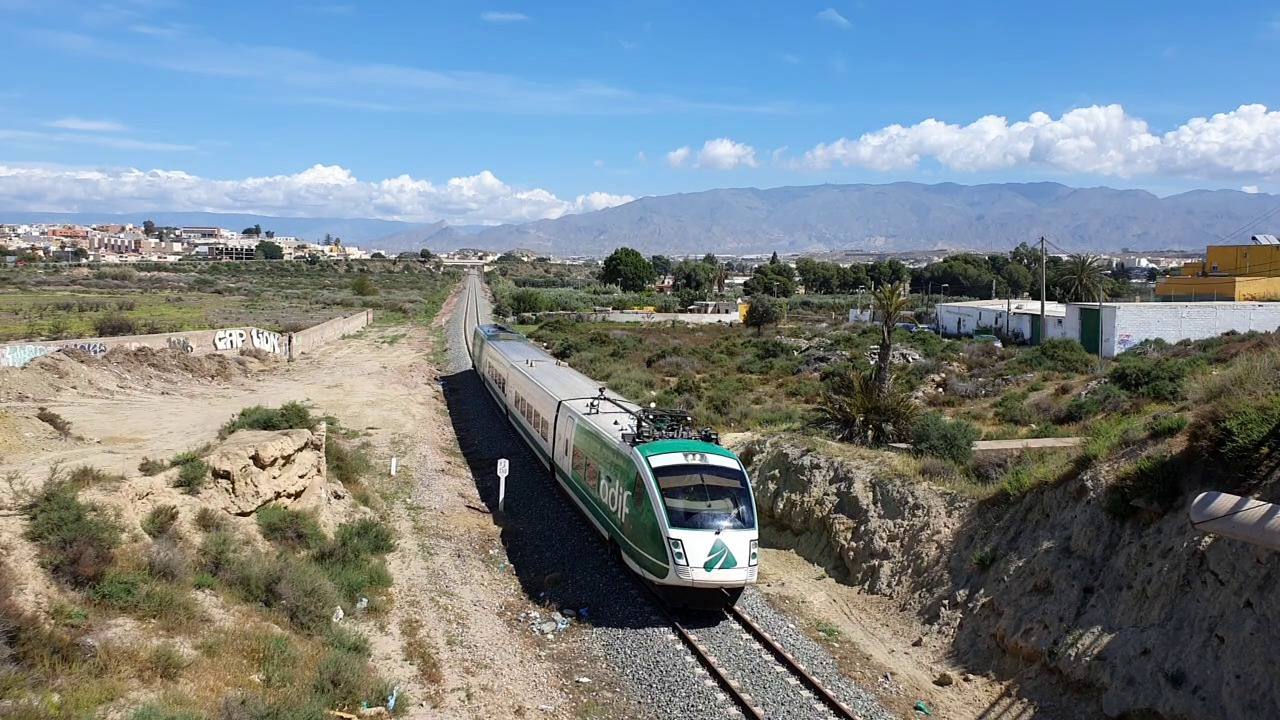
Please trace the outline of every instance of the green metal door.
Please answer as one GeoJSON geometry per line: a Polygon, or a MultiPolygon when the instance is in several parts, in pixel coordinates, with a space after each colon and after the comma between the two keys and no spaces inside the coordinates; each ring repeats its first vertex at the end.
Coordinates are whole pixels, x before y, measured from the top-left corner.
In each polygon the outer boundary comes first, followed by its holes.
{"type": "Polygon", "coordinates": [[[1099,344],[1100,314],[1098,309],[1080,307],[1080,334],[1079,341],[1089,353],[1098,354],[1100,350],[1099,344]]]}
{"type": "Polygon", "coordinates": [[[1043,334],[1042,329],[1041,318],[1037,315],[1031,318],[1031,336],[1030,341],[1033,346],[1037,346],[1041,344],[1043,334]]]}

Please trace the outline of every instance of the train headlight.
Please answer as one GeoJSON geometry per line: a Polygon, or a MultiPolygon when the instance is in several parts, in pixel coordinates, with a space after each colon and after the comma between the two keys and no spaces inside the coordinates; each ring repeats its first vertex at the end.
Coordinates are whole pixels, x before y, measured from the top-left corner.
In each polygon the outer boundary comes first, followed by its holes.
{"type": "Polygon", "coordinates": [[[673,558],[676,564],[684,566],[688,565],[687,557],[681,540],[670,537],[669,542],[673,558]]]}
{"type": "Polygon", "coordinates": [[[757,566],[759,558],[758,540],[751,540],[749,548],[749,566],[757,566]]]}

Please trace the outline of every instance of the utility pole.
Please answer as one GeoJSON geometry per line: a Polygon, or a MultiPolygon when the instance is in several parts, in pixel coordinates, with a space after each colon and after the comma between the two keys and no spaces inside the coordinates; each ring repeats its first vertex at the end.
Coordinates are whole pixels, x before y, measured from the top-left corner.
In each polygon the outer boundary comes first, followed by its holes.
{"type": "Polygon", "coordinates": [[[1005,334],[1006,338],[1010,336],[1010,327],[1011,305],[1011,298],[1006,298],[1005,334]]]}
{"type": "Polygon", "coordinates": [[[996,281],[993,276],[992,283],[991,298],[992,300],[996,299],[996,281]]]}
{"type": "Polygon", "coordinates": [[[1047,264],[1046,257],[1046,240],[1043,235],[1040,239],[1041,261],[1041,289],[1040,312],[1040,330],[1041,328],[1040,341],[1041,344],[1045,341],[1047,332],[1046,313],[1046,268],[1047,264]]]}

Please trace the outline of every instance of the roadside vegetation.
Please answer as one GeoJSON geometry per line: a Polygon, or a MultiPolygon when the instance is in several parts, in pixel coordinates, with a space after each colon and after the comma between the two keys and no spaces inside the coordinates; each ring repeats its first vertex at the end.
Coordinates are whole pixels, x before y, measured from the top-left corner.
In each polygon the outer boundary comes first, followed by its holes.
{"type": "Polygon", "coordinates": [[[396,260],[325,261],[136,263],[126,267],[36,265],[0,271],[0,342],[23,339],[48,340],[154,333],[250,325],[277,332],[294,331],[365,308],[372,308],[379,323],[430,322],[459,278],[456,272],[443,270],[432,261],[396,260]]]}
{"type": "MultiPolygon", "coordinates": [[[[257,510],[249,523],[204,504],[158,504],[134,520],[105,500],[118,494],[128,479],[85,466],[68,469],[57,466],[34,488],[10,484],[16,499],[7,509],[24,519],[24,537],[59,590],[46,611],[35,612],[29,598],[18,598],[13,570],[0,560],[0,713],[18,720],[91,717],[109,707],[113,716],[139,720],[151,718],[321,718],[394,702],[396,713],[412,704],[408,697],[380,677],[370,662],[371,642],[338,613],[382,622],[392,579],[384,558],[398,542],[391,528],[369,512],[340,521],[329,533],[314,514],[274,502],[257,510]],[[222,627],[216,632],[205,632],[215,620],[222,627]]],[[[279,408],[247,407],[224,430],[310,428],[325,420],[331,426],[327,444],[341,448],[338,461],[328,460],[331,477],[360,490],[372,465],[366,450],[332,418],[320,418],[300,403],[289,403],[279,408]]],[[[207,480],[209,445],[184,452],[167,461],[146,461],[143,470],[174,473],[174,484],[195,495],[207,480]],[[189,468],[199,468],[200,482],[187,482],[189,468]]]]}

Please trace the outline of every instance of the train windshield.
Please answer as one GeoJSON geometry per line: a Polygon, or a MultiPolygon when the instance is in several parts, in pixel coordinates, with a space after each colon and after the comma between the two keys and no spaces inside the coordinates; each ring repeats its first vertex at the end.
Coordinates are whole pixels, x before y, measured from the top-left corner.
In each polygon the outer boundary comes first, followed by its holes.
{"type": "Polygon", "coordinates": [[[704,464],[685,464],[659,467],[653,469],[671,526],[685,529],[751,529],[755,525],[754,511],[746,477],[740,469],[704,464]]]}

